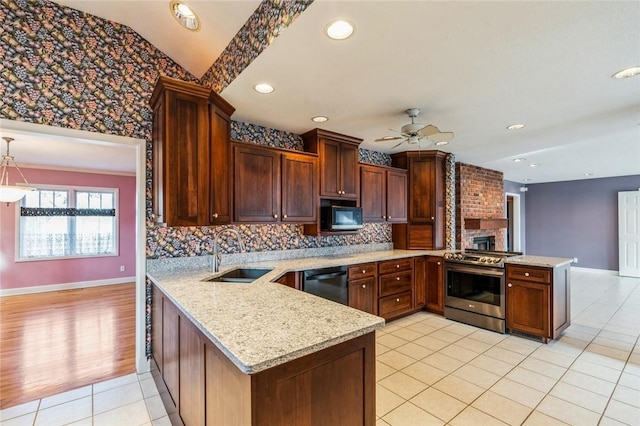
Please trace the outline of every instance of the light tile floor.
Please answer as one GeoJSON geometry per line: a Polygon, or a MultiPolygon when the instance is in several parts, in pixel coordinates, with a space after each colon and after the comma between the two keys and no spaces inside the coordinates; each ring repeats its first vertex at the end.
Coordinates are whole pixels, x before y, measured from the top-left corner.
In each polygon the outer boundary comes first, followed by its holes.
{"type": "MultiPolygon", "coordinates": [[[[446,425],[604,425],[640,425],[640,280],[573,270],[572,275],[572,325],[561,338],[546,345],[524,338],[499,334],[458,323],[424,312],[391,322],[377,333],[376,397],[377,426],[446,425]]],[[[1,426],[18,425],[170,425],[150,373],[126,376],[0,411],[1,426]]]]}

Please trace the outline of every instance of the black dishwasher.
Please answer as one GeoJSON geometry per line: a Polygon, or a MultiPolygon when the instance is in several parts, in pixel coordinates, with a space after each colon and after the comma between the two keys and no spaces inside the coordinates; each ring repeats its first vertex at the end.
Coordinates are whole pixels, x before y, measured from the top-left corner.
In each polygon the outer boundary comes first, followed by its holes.
{"type": "Polygon", "coordinates": [[[310,270],[304,271],[302,289],[303,291],[341,304],[348,305],[348,293],[347,270],[346,266],[334,267],[310,270]]]}

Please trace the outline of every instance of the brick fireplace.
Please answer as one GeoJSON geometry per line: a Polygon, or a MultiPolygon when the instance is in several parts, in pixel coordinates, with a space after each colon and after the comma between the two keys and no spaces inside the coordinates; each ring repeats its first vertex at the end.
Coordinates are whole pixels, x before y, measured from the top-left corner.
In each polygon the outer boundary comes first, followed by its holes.
{"type": "Polygon", "coordinates": [[[455,167],[456,181],[456,249],[471,249],[474,245],[474,238],[481,237],[495,237],[495,250],[504,251],[506,247],[506,224],[504,208],[504,196],[503,173],[498,171],[483,168],[463,163],[456,163],[455,167]],[[467,220],[465,224],[465,219],[481,219],[479,220],[467,220]]]}

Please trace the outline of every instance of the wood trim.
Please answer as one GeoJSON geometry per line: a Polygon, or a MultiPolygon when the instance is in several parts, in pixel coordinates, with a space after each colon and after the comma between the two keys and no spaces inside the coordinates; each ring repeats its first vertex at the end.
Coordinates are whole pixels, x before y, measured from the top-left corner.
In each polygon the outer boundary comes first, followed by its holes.
{"type": "Polygon", "coordinates": [[[508,219],[504,218],[464,218],[464,225],[465,229],[470,230],[495,229],[500,229],[508,227],[508,219]]]}

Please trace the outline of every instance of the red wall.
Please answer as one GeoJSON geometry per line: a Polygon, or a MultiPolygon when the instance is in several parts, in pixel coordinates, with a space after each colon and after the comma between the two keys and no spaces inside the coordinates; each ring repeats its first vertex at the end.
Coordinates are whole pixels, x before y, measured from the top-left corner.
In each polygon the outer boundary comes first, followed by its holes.
{"type": "Polygon", "coordinates": [[[135,276],[135,229],[136,213],[135,190],[135,176],[123,176],[21,168],[31,184],[40,184],[74,186],[119,188],[119,256],[81,259],[50,260],[15,262],[16,252],[16,203],[0,206],[0,289],[13,289],[29,287],[131,277],[135,276]],[[125,272],[120,272],[120,265],[125,265],[125,272]]]}

